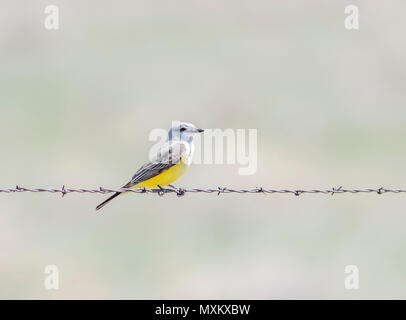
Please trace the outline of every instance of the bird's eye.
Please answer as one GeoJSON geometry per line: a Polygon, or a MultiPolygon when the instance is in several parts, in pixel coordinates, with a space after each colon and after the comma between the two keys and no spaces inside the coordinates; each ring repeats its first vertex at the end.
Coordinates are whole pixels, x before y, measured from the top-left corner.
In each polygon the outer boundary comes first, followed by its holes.
{"type": "Polygon", "coordinates": [[[187,128],[183,127],[179,130],[182,132],[186,130],[186,129],[187,128]]]}

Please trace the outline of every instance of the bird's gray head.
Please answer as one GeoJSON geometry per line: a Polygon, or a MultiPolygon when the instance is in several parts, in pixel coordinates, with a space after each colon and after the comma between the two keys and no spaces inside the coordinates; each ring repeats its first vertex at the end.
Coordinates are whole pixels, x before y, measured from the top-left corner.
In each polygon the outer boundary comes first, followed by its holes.
{"type": "Polygon", "coordinates": [[[199,129],[194,125],[190,123],[184,122],[176,122],[169,131],[168,134],[168,140],[183,141],[192,142],[193,138],[196,133],[200,133],[204,131],[203,129],[199,129]]]}

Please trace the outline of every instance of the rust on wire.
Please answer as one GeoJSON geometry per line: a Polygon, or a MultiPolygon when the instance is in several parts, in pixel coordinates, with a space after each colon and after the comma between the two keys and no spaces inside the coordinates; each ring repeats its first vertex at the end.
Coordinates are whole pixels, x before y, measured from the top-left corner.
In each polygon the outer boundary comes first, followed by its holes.
{"type": "Polygon", "coordinates": [[[168,193],[174,193],[179,197],[183,196],[187,193],[214,193],[218,195],[231,193],[246,194],[272,194],[276,193],[281,194],[291,194],[297,196],[304,194],[327,194],[331,195],[348,193],[352,194],[369,193],[375,193],[379,195],[386,193],[392,193],[397,194],[402,193],[406,193],[406,189],[391,189],[382,187],[376,188],[346,189],[341,186],[337,188],[335,187],[328,189],[310,189],[306,190],[300,189],[289,190],[285,189],[268,189],[260,187],[249,189],[232,189],[225,187],[220,187],[213,189],[209,188],[205,189],[196,188],[192,188],[160,187],[153,189],[142,188],[132,189],[123,188],[117,189],[112,189],[101,187],[97,189],[77,188],[66,188],[64,184],[61,189],[47,188],[26,188],[18,185],[13,188],[4,189],[0,189],[0,193],[11,193],[32,192],[36,193],[40,192],[53,193],[59,193],[63,196],[72,193],[80,193],[105,194],[119,192],[128,192],[145,194],[152,193],[162,196],[168,193]]]}

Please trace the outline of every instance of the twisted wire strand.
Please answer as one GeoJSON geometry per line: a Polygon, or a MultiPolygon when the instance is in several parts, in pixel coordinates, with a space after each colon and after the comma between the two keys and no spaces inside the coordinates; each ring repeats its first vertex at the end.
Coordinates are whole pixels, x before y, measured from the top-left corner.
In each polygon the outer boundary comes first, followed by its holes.
{"type": "Polygon", "coordinates": [[[406,193],[406,189],[393,189],[381,187],[376,188],[347,189],[342,187],[326,189],[298,189],[294,190],[284,189],[268,189],[261,187],[246,189],[236,189],[224,187],[202,189],[200,188],[181,188],[171,187],[151,189],[144,188],[130,189],[125,188],[113,189],[101,187],[97,189],[77,188],[67,188],[63,185],[61,189],[49,188],[29,188],[18,186],[12,188],[0,189],[0,193],[9,193],[32,192],[36,193],[40,192],[53,193],[60,193],[63,197],[67,194],[74,193],[108,194],[118,192],[127,192],[147,194],[148,193],[155,193],[161,196],[167,193],[174,193],[179,196],[183,196],[187,193],[214,193],[218,195],[223,194],[235,193],[242,194],[292,194],[299,197],[302,194],[324,194],[329,195],[349,193],[351,194],[370,193],[382,194],[387,193],[393,193],[397,194],[402,193],[406,193]]]}

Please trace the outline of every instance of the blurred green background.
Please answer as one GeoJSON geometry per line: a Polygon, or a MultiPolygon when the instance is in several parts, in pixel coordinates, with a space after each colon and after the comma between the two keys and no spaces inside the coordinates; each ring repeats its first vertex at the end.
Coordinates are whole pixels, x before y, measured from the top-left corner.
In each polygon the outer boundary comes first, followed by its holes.
{"type": "MultiPolygon", "coordinates": [[[[228,187],[311,188],[405,187],[406,45],[404,38],[406,3],[399,1],[244,1],[240,0],[170,1],[2,1],[0,13],[0,128],[1,144],[0,189],[18,185],[29,187],[120,187],[146,159],[153,142],[148,141],[149,132],[155,128],[168,128],[173,120],[189,121],[203,128],[258,128],[258,170],[254,176],[238,176],[238,165],[195,165],[175,185],[182,187],[228,187]],[[351,32],[344,28],[344,7],[349,4],[359,5],[361,29],[351,32]],[[44,28],[44,7],[49,4],[58,5],[60,15],[60,30],[50,32],[44,28]]],[[[221,195],[189,194],[181,198],[174,196],[130,195],[117,199],[97,215],[93,209],[106,196],[72,194],[62,198],[55,194],[0,194],[0,298],[44,299],[253,298],[259,299],[282,298],[406,298],[406,199],[404,195],[372,194],[326,196],[322,195],[221,195]],[[356,264],[360,271],[360,290],[350,291],[344,289],[344,266],[356,264]],[[44,267],[50,264],[58,265],[60,274],[60,290],[44,290],[44,267]]]]}

